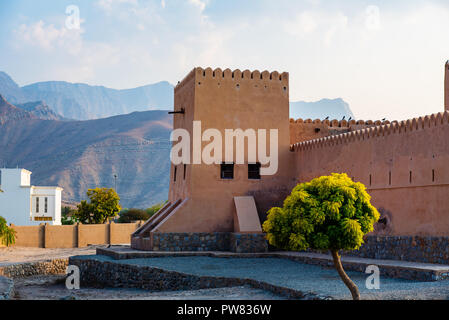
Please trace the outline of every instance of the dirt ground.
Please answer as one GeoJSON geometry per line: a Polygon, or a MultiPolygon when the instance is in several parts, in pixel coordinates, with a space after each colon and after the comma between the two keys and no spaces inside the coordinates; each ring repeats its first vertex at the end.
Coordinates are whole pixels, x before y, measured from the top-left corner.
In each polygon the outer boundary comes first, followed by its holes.
{"type": "Polygon", "coordinates": [[[91,255],[96,253],[96,246],[89,246],[91,247],[81,248],[57,249],[40,248],[18,247],[0,247],[0,266],[5,264],[18,263],[32,262],[52,259],[56,259],[67,258],[71,256],[78,255],[91,255]]]}
{"type": "Polygon", "coordinates": [[[121,289],[105,288],[101,289],[91,288],[81,288],[78,290],[69,290],[65,288],[65,276],[35,276],[31,277],[14,280],[15,295],[13,299],[18,300],[242,300],[276,300],[284,298],[263,290],[255,289],[247,287],[237,287],[208,289],[185,291],[161,292],[156,292],[137,289],[121,289]]]}

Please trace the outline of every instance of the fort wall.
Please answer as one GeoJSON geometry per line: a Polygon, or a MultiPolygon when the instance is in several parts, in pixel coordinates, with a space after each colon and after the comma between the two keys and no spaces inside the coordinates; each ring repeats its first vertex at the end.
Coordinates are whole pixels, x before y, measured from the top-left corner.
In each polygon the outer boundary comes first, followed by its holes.
{"type": "Polygon", "coordinates": [[[143,222],[143,221],[132,223],[117,224],[112,222],[107,224],[81,225],[83,224],[54,226],[46,224],[42,224],[38,226],[22,226],[10,225],[16,232],[16,241],[15,246],[20,247],[53,248],[70,248],[85,247],[89,245],[104,245],[109,244],[114,245],[130,243],[130,236],[143,222]]]}
{"type": "Polygon", "coordinates": [[[290,119],[290,144],[295,144],[300,142],[322,138],[329,136],[350,132],[375,126],[389,124],[389,121],[381,121],[379,120],[375,121],[369,120],[365,121],[361,120],[335,120],[305,119],[290,119]]]}
{"type": "Polygon", "coordinates": [[[449,236],[449,230],[449,142],[449,112],[446,112],[399,122],[382,125],[318,139],[293,144],[290,149],[295,153],[296,174],[297,182],[305,182],[322,175],[326,175],[333,172],[346,173],[355,180],[363,183],[372,197],[372,203],[380,210],[382,217],[381,222],[376,227],[376,233],[380,235],[416,235],[449,236]]]}

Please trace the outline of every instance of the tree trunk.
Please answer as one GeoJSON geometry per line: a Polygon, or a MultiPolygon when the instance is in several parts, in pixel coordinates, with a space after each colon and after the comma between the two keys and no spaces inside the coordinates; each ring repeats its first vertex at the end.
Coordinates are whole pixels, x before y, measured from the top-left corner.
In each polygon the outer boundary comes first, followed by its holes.
{"type": "Polygon", "coordinates": [[[338,251],[339,250],[331,250],[332,258],[333,256],[334,265],[342,280],[348,288],[352,294],[353,300],[360,300],[360,294],[358,288],[355,284],[348,276],[345,272],[342,265],[338,251]]]}

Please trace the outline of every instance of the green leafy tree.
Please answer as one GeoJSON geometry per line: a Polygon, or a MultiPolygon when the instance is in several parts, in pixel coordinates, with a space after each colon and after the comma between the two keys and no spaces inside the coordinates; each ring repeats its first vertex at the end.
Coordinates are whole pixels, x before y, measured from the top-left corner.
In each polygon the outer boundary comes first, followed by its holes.
{"type": "Polygon", "coordinates": [[[331,252],[335,266],[341,278],[350,291],[354,300],[359,300],[360,296],[358,288],[345,272],[342,266],[339,251],[344,250],[350,251],[359,249],[363,243],[363,236],[373,230],[373,225],[380,219],[377,209],[369,203],[371,198],[363,184],[354,182],[345,174],[338,174],[334,173],[329,176],[323,176],[306,183],[302,183],[296,186],[285,200],[282,208],[274,207],[269,210],[268,217],[263,226],[270,244],[283,249],[295,251],[300,251],[308,249],[331,252]]]}
{"type": "Polygon", "coordinates": [[[119,204],[120,198],[114,189],[102,188],[97,188],[87,190],[87,195],[90,199],[90,203],[84,200],[79,204],[76,212],[74,213],[75,219],[81,223],[88,224],[103,224],[109,219],[117,216],[121,209],[119,204]]]}
{"type": "Polygon", "coordinates": [[[7,247],[12,245],[15,244],[16,236],[16,231],[12,228],[8,226],[6,220],[2,217],[0,215],[0,240],[3,244],[7,246],[7,247]]]}

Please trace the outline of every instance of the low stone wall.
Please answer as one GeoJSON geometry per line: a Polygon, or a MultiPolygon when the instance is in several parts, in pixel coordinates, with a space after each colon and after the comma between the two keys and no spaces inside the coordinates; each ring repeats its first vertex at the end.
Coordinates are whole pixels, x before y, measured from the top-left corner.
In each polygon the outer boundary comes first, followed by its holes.
{"type": "Polygon", "coordinates": [[[68,263],[68,259],[53,259],[55,260],[42,261],[27,263],[23,263],[0,266],[0,276],[4,276],[10,278],[20,278],[32,276],[37,275],[65,274],[68,263]]]}
{"type": "Polygon", "coordinates": [[[409,261],[428,263],[449,264],[449,237],[433,237],[411,236],[367,236],[364,243],[360,249],[356,251],[347,252],[344,254],[365,258],[409,261]]]}
{"type": "Polygon", "coordinates": [[[268,246],[267,241],[264,234],[249,234],[231,233],[230,238],[230,251],[238,253],[259,253],[268,251],[268,246]]]}
{"type": "Polygon", "coordinates": [[[156,251],[229,251],[229,245],[230,233],[153,233],[153,250],[156,251]]]}
{"type": "Polygon", "coordinates": [[[277,286],[261,281],[250,279],[204,276],[200,276],[165,270],[156,267],[124,264],[111,261],[105,261],[97,260],[93,257],[71,257],[68,264],[79,266],[81,279],[81,285],[86,286],[121,288],[137,288],[154,291],[166,291],[193,290],[213,288],[242,286],[247,285],[256,288],[270,291],[290,298],[299,299],[317,300],[330,299],[329,297],[320,296],[312,293],[305,293],[294,289],[277,286]]]}
{"type": "Polygon", "coordinates": [[[153,233],[153,251],[171,251],[175,252],[180,251],[229,251],[241,253],[251,253],[266,252],[268,247],[267,242],[265,238],[265,234],[258,234],[230,233],[225,232],[221,233],[153,233]]]}

